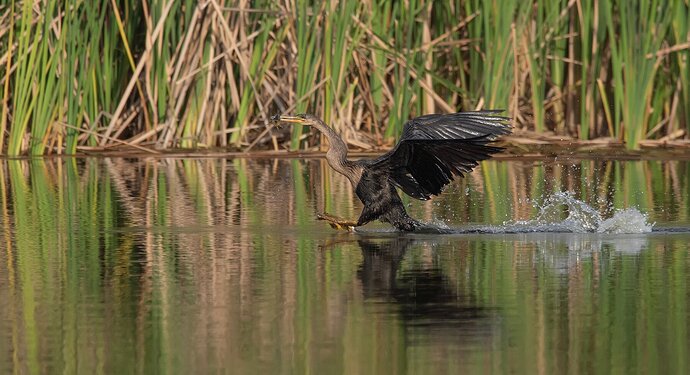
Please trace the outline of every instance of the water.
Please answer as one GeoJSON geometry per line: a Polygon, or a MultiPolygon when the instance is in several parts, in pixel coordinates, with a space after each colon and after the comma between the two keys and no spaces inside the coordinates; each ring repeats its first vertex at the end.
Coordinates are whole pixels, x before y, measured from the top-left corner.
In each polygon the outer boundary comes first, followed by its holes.
{"type": "Polygon", "coordinates": [[[319,159],[193,160],[66,159],[49,161],[3,161],[0,170],[0,373],[595,373],[688,373],[690,349],[688,287],[690,283],[690,163],[681,161],[544,161],[522,160],[490,162],[465,179],[454,182],[443,195],[429,202],[408,201],[410,214],[440,231],[400,235],[381,223],[367,226],[356,233],[336,232],[314,217],[321,210],[354,219],[361,208],[343,177],[333,174],[319,159]]]}

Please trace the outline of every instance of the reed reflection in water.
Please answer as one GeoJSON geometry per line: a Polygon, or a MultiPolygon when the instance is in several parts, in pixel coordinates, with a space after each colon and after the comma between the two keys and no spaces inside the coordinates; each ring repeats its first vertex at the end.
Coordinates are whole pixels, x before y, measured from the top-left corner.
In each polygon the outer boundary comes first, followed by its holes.
{"type": "Polygon", "coordinates": [[[479,171],[456,183],[442,196],[428,203],[410,202],[412,216],[461,228],[467,222],[499,225],[506,220],[527,220],[537,213],[533,204],[552,192],[568,191],[605,214],[614,208],[637,206],[660,228],[687,229],[634,235],[563,234],[425,235],[397,235],[383,225],[363,234],[336,233],[313,217],[322,210],[353,218],[361,210],[349,186],[320,160],[188,160],[66,159],[62,160],[4,161],[0,166],[0,372],[107,372],[130,373],[173,372],[396,372],[662,372],[687,373],[688,320],[689,163],[680,161],[572,162],[494,161],[483,164],[479,171]]]}

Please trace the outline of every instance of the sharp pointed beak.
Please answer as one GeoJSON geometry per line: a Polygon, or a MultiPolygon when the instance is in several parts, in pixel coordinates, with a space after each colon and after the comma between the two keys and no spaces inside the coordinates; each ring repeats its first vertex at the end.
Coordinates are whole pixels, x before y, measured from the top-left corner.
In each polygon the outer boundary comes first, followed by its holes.
{"type": "Polygon", "coordinates": [[[307,124],[307,122],[304,118],[300,116],[280,115],[277,119],[281,122],[291,123],[302,124],[307,124]]]}

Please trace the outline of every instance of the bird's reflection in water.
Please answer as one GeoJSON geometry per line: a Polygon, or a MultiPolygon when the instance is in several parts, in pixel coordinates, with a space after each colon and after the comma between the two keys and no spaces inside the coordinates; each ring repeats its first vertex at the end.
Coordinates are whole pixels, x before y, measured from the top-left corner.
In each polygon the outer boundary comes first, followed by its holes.
{"type": "Polygon", "coordinates": [[[420,265],[412,261],[410,269],[407,263],[405,270],[400,267],[408,249],[424,245],[406,237],[379,239],[359,239],[358,243],[362,251],[363,259],[358,275],[362,285],[364,298],[372,302],[378,301],[393,304],[397,315],[405,328],[408,343],[417,344],[430,342],[445,343],[454,343],[466,348],[467,344],[483,342],[493,332],[494,313],[492,309],[480,306],[472,295],[458,293],[451,285],[447,276],[436,266],[420,265]]]}

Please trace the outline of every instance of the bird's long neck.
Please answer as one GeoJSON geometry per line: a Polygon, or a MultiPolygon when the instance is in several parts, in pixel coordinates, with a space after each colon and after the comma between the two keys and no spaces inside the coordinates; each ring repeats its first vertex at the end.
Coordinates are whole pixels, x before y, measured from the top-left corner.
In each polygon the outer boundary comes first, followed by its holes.
{"type": "Polygon", "coordinates": [[[349,178],[352,176],[352,163],[347,158],[347,145],[337,133],[330,127],[321,121],[315,121],[312,125],[325,135],[329,142],[330,146],[326,154],[326,158],[329,164],[333,169],[349,178]]]}

